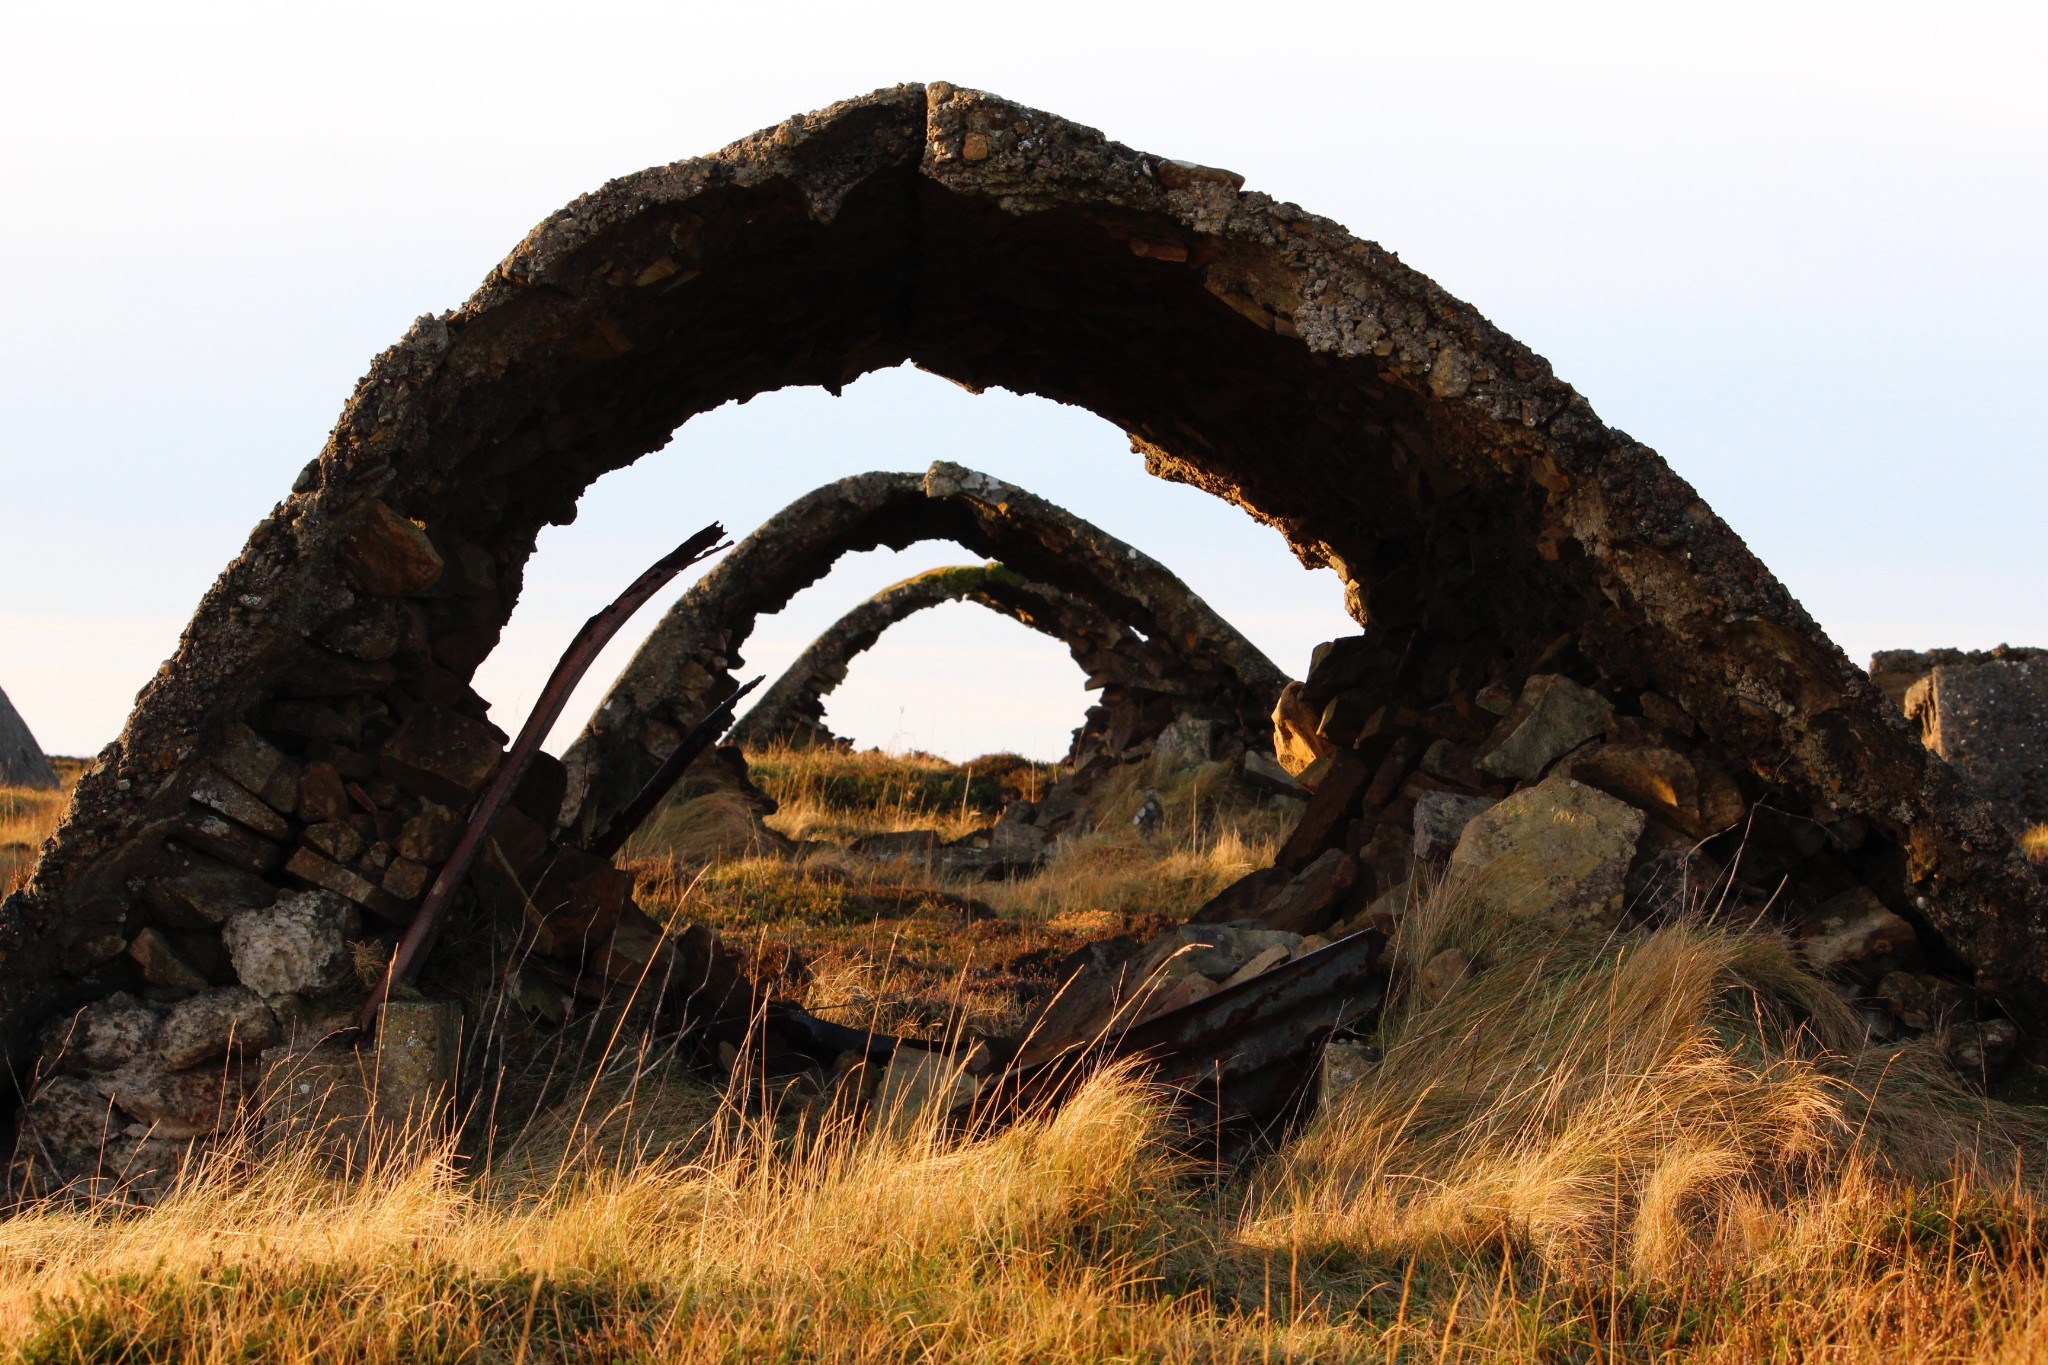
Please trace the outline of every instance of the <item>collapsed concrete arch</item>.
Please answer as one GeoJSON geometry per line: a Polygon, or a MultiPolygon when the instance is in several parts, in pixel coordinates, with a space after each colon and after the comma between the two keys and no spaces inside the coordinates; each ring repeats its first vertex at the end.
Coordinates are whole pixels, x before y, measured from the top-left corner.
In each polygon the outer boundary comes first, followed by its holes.
{"type": "Polygon", "coordinates": [[[4,692],[0,690],[0,785],[43,790],[56,789],[60,784],[58,776],[27,726],[4,692]]]}
{"type": "MultiPolygon", "coordinates": [[[[1145,690],[1149,680],[1142,662],[1121,652],[1144,644],[1141,639],[1081,598],[1032,581],[998,563],[938,567],[889,586],[850,610],[814,639],[731,730],[726,741],[750,749],[779,743],[799,747],[846,745],[824,722],[824,699],[845,680],[851,661],[874,646],[888,629],[919,612],[949,603],[972,602],[1062,642],[1093,686],[1145,690]]],[[[1088,726],[1076,732],[1077,747],[1088,726]]]]}
{"type": "Polygon", "coordinates": [[[586,833],[601,827],[635,795],[683,733],[736,686],[739,652],[758,617],[779,609],[849,552],[940,539],[956,541],[1037,581],[1085,600],[1141,637],[1123,641],[1122,650],[1146,675],[1145,695],[1105,697],[1121,714],[1098,719],[1099,745],[1076,745],[1076,770],[1095,759],[1106,765],[1174,720],[1173,699],[1238,736],[1237,743],[1268,744],[1270,712],[1287,679],[1280,669],[1157,560],[1041,497],[988,475],[940,460],[924,474],[878,472],[849,476],[798,498],[735,546],[680,598],[644,641],[564,758],[570,774],[566,817],[586,833]]]}
{"type": "Polygon", "coordinates": [[[498,640],[541,528],[569,521],[590,481],[661,447],[693,414],[791,384],[839,387],[874,369],[910,362],[972,388],[1000,385],[1088,408],[1128,431],[1151,472],[1225,497],[1283,532],[1303,560],[1338,572],[1364,637],[1323,660],[1332,732],[1374,746],[1388,727],[1477,727],[1470,705],[1550,670],[1572,670],[1617,708],[1727,770],[1751,810],[1780,809],[1813,838],[1787,840],[1786,885],[1846,881],[1880,898],[2028,1025],[2048,1025],[2048,891],[2014,855],[2011,840],[1714,512],[1651,450],[1605,425],[1544,360],[1378,246],[1218,170],[1139,153],[1055,116],[938,83],[896,87],[789,120],[713,155],[632,174],[577,200],[534,230],[457,311],[421,319],[361,380],[325,447],[202,600],[179,644],[80,788],[32,882],[0,908],[0,1045],[23,1077],[39,1022],[144,984],[136,947],[148,933],[219,937],[216,927],[175,928],[173,886],[201,856],[270,888],[304,885],[304,775],[323,763],[377,839],[480,787],[501,745],[467,680],[498,640]]]}

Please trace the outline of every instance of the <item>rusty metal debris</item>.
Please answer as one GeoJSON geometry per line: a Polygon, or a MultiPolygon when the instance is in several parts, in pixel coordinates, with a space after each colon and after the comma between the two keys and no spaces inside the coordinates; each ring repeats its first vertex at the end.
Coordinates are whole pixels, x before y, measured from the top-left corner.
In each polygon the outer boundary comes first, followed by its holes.
{"type": "Polygon", "coordinates": [[[715,522],[692,535],[640,575],[612,603],[590,618],[571,640],[518,735],[498,765],[492,779],[470,813],[462,835],[400,941],[383,976],[372,989],[358,1016],[358,1028],[367,1037],[379,1011],[394,985],[408,982],[433,942],[458,890],[467,876],[495,820],[506,808],[546,734],[551,730],[574,689],[604,647],[633,614],[679,573],[725,547],[723,526],[715,522]]]}

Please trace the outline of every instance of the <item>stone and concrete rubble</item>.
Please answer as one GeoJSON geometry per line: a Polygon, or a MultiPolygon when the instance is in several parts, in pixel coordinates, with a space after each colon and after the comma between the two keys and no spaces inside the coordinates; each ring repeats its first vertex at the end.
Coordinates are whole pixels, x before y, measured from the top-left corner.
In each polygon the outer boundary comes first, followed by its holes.
{"type": "MultiPolygon", "coordinates": [[[[458,310],[421,319],[370,367],[321,450],[209,591],[120,734],[85,775],[34,880],[0,906],[0,1048],[24,1096],[14,1173],[26,1188],[161,1179],[239,1114],[242,1100],[348,1016],[504,751],[470,679],[498,642],[542,529],[569,521],[593,480],[661,448],[691,416],[793,384],[832,388],[907,361],[975,390],[995,385],[1083,407],[1121,425],[1149,471],[1237,503],[1342,582],[1360,633],[1324,647],[1296,690],[1273,669],[1242,728],[1273,728],[1277,754],[1310,798],[1275,862],[1217,898],[1203,918],[1240,931],[1312,936],[1358,923],[1413,877],[1419,828],[1435,854],[1448,833],[1415,813],[1431,792],[1486,800],[1453,845],[1509,849],[1518,812],[1591,828],[1558,881],[1596,924],[1660,877],[1754,894],[1787,924],[1841,919],[1841,987],[1945,1023],[1954,1056],[1990,1072],[2019,1031],[2048,1029],[2048,887],[2016,852],[2011,830],[1655,452],[1604,424],[1546,362],[1381,247],[1218,169],[1143,153],[1049,114],[944,84],[899,86],[790,120],[707,157],[637,172],[578,199],[533,230],[458,310]],[[1943,1014],[1893,978],[1918,971],[1962,989],[1968,1018],[1943,1014]],[[255,1056],[218,1038],[223,1017],[262,1034],[261,1005],[281,1040],[255,1056]],[[177,1009],[234,989],[174,1030],[177,1009]],[[1282,896],[1290,929],[1255,923],[1282,896]]],[[[701,927],[654,925],[610,868],[559,837],[567,774],[540,764],[492,835],[497,853],[474,881],[474,940],[452,935],[439,963],[452,983],[502,947],[563,995],[652,988],[692,1019],[750,1018],[754,992],[701,927]]],[[[1000,535],[1028,494],[943,464],[924,478],[882,474],[806,509],[848,530],[719,564],[743,585],[731,614],[682,622],[601,724],[636,771],[723,693],[748,629],[847,550],[942,536],[1078,596],[1080,547],[1000,535]]],[[[1375,959],[1353,935],[1226,985],[1284,938],[1171,979],[1191,1003],[1133,1025],[1130,1046],[1172,1045],[1189,1081],[1239,1063],[1208,1043],[1265,1020],[1259,1057],[1288,1058],[1362,1009],[1375,959]]],[[[1161,608],[1134,563],[1099,572],[1181,668],[1251,683],[1261,671],[1226,626],[1161,608]]],[[[1233,1104],[1256,1113],[1280,1091],[1236,1072],[1233,1104]]],[[[1936,686],[1933,713],[1945,746],[1954,721],[1936,686]]]]}

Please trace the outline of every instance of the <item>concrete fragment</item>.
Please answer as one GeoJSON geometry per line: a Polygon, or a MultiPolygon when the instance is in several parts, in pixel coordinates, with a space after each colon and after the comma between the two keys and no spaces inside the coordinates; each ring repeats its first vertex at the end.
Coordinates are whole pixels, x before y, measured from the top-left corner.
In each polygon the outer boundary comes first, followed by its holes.
{"type": "Polygon", "coordinates": [[[1799,947],[1815,971],[1868,983],[1877,981],[1891,971],[1916,967],[1920,958],[1919,940],[1911,924],[1884,905],[1869,889],[1859,887],[1840,894],[1803,918],[1799,947]]]}
{"type": "Polygon", "coordinates": [[[208,770],[200,773],[193,785],[191,795],[194,801],[270,839],[282,840],[289,837],[292,827],[284,818],[249,791],[219,772],[208,770]]]}
{"type": "Polygon", "coordinates": [[[1153,773],[1155,780],[1197,767],[1211,760],[1217,741],[1218,722],[1213,719],[1181,713],[1154,738],[1153,773]]]}
{"type": "Polygon", "coordinates": [[[186,990],[204,990],[209,984],[205,976],[183,958],[160,931],[147,927],[138,932],[128,945],[128,954],[141,967],[145,981],[154,986],[186,990]]]}
{"type": "Polygon", "coordinates": [[[402,910],[378,885],[353,869],[334,863],[307,847],[300,847],[293,852],[284,869],[287,873],[312,887],[335,895],[385,918],[401,918],[402,910]]]}
{"type": "Polygon", "coordinates": [[[351,806],[343,777],[333,763],[322,761],[307,764],[299,780],[297,813],[301,820],[313,825],[342,820],[351,812],[351,806]]]}
{"type": "Polygon", "coordinates": [[[254,1055],[276,1044],[282,1036],[279,1025],[270,1008],[253,991],[237,986],[206,991],[174,1005],[164,1019],[157,1040],[157,1050],[165,1066],[174,1072],[200,1066],[233,1053],[254,1055]]]}
{"type": "Polygon", "coordinates": [[[1516,704],[1499,723],[1476,765],[1483,772],[1513,781],[1535,781],[1554,760],[1603,732],[1614,707],[1603,697],[1561,675],[1547,674],[1529,678],[1516,704]]]}
{"type": "Polygon", "coordinates": [[[1271,929],[1307,933],[1324,928],[1330,923],[1345,895],[1357,881],[1358,865],[1355,859],[1340,849],[1329,849],[1319,855],[1275,894],[1259,917],[1262,924],[1271,929]]]}
{"type": "Polygon", "coordinates": [[[353,861],[364,848],[364,839],[352,826],[343,821],[324,821],[306,826],[302,833],[305,843],[329,859],[344,864],[353,861]]]}
{"type": "Polygon", "coordinates": [[[1418,796],[1412,817],[1413,857],[1417,862],[1441,862],[1448,859],[1467,825],[1476,816],[1497,803],[1493,798],[1437,791],[1430,791],[1418,796]]]}
{"type": "Polygon", "coordinates": [[[1151,982],[1140,988],[1138,999],[1139,1007],[1133,1022],[1143,1022],[1195,1003],[1213,994],[1221,988],[1218,982],[1205,975],[1194,973],[1188,973],[1151,982]]]}
{"type": "Polygon", "coordinates": [[[1299,933],[1268,928],[1232,925],[1194,924],[1180,926],[1155,939],[1138,958],[1132,978],[1142,982],[1157,973],[1169,978],[1197,974],[1215,980],[1225,979],[1259,952],[1276,945],[1295,953],[1303,939],[1299,933]]]}
{"type": "Polygon", "coordinates": [[[1646,819],[1642,812],[1575,780],[1557,774],[1504,800],[1472,818],[1449,860],[1449,873],[1464,881],[1480,912],[1553,923],[1560,928],[1613,923],[1620,915],[1625,877],[1646,819]]]}
{"type": "Polygon", "coordinates": [[[230,865],[259,875],[276,871],[284,860],[285,852],[282,846],[211,810],[196,809],[176,832],[176,838],[213,856],[230,865]]]}
{"type": "Polygon", "coordinates": [[[356,913],[351,903],[329,892],[315,890],[284,897],[267,909],[240,912],[228,920],[222,931],[238,980],[260,995],[323,994],[348,980],[353,962],[346,940],[356,929],[356,913]]]}
{"type": "Polygon", "coordinates": [[[1289,960],[1292,955],[1285,946],[1273,945],[1261,951],[1241,966],[1219,985],[1223,988],[1229,988],[1251,979],[1289,960]]]}

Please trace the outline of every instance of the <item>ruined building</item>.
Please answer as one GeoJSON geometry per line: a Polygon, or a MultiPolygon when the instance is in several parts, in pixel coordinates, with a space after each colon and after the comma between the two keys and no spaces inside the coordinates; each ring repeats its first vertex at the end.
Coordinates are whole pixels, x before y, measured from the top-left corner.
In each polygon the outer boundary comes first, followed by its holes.
{"type": "MultiPolygon", "coordinates": [[[[1226,171],[1131,149],[1059,117],[937,83],[894,87],[785,122],[712,155],[634,173],[577,200],[533,230],[458,310],[420,320],[370,367],[322,450],[201,602],[179,645],[90,773],[36,878],[0,910],[0,1038],[21,1088],[93,1096],[122,1143],[179,1143],[226,1109],[170,1094],[354,991],[348,944],[388,942],[405,923],[502,750],[469,680],[499,639],[541,528],[568,521],[594,478],[658,449],[694,414],[790,384],[838,388],[875,369],[911,363],[973,389],[996,385],[1082,406],[1119,425],[1153,474],[1208,490],[1280,530],[1304,562],[1339,574],[1361,635],[1326,648],[1282,710],[1315,797],[1259,907],[1314,869],[1353,865],[1351,894],[1395,870],[1401,833],[1431,792],[1510,801],[1589,744],[1560,780],[1628,806],[1663,849],[1746,835],[1745,869],[1772,879],[1785,914],[1817,913],[1849,896],[1900,921],[1917,950],[2036,1030],[2048,1021],[2048,889],[2014,853],[2012,837],[1686,483],[1650,449],[1606,425],[1543,359],[1379,247],[1226,171]]],[[[608,971],[658,958],[614,873],[586,865],[560,903],[608,971]]],[[[562,791],[540,782],[522,796],[524,818],[542,830],[560,814],[562,791]]],[[[1040,566],[987,550],[1036,578],[1040,566]]]]}

